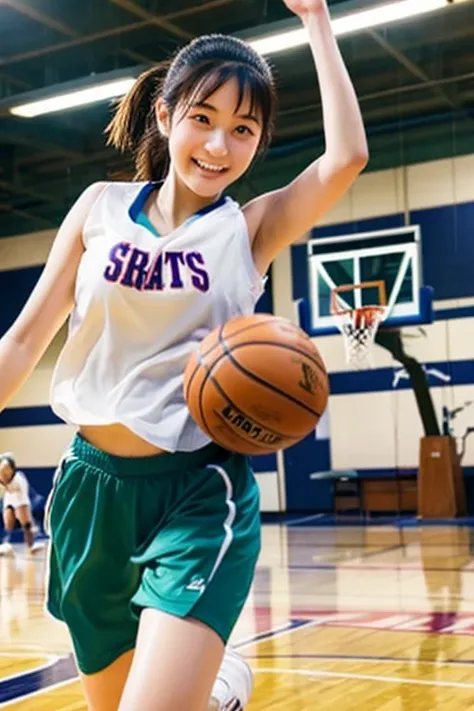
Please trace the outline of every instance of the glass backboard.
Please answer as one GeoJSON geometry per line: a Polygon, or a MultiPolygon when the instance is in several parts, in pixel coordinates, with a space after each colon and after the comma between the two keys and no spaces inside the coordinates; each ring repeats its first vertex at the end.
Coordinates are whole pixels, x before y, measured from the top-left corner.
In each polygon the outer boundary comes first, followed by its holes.
{"type": "MultiPolygon", "coordinates": [[[[428,323],[432,321],[432,290],[423,286],[421,255],[421,231],[418,224],[401,228],[310,240],[307,246],[307,254],[309,277],[309,299],[300,303],[300,317],[303,327],[314,336],[337,332],[331,312],[331,295],[333,290],[344,285],[384,281],[389,313],[381,328],[428,323]]],[[[343,294],[345,306],[349,309],[378,304],[378,290],[374,289],[355,289],[343,294]]]]}

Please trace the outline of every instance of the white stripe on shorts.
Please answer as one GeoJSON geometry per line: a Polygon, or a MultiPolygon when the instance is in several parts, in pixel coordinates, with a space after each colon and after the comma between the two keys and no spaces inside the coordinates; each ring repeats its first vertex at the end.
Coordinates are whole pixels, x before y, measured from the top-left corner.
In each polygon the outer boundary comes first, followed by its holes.
{"type": "MultiPolygon", "coordinates": [[[[67,462],[77,458],[72,452],[72,442],[61,458],[53,477],[52,487],[50,491],[45,505],[43,527],[48,537],[51,537],[50,522],[50,517],[52,500],[60,477],[63,471],[63,465],[67,462]]],[[[52,551],[52,546],[50,541],[48,548],[46,558],[44,586],[45,593],[43,605],[44,612],[52,619],[59,621],[49,611],[47,607],[49,587],[50,572],[52,551]]]]}
{"type": "Polygon", "coordinates": [[[233,488],[232,483],[228,475],[224,469],[217,465],[208,465],[208,467],[213,469],[222,477],[226,490],[226,503],[228,510],[228,515],[223,525],[225,533],[224,540],[211,573],[207,582],[207,585],[212,581],[224,558],[233,540],[233,535],[232,526],[235,520],[236,514],[236,505],[232,498],[233,496],[233,488]]]}
{"type": "Polygon", "coordinates": [[[62,474],[64,463],[77,459],[72,451],[72,443],[62,456],[53,476],[52,485],[51,489],[47,497],[44,510],[44,519],[43,526],[47,535],[50,536],[50,512],[52,501],[59,479],[62,474]]]}

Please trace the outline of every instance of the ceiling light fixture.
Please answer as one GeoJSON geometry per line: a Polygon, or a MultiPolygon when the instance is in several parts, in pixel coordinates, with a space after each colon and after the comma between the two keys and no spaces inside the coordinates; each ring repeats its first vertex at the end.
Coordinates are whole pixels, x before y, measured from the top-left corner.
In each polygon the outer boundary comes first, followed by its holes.
{"type": "Polygon", "coordinates": [[[12,107],[9,110],[12,115],[23,117],[30,118],[87,105],[122,96],[129,91],[137,79],[131,77],[100,84],[82,89],[71,91],[35,101],[12,107]]]}
{"type": "MultiPolygon", "coordinates": [[[[398,0],[368,9],[356,11],[332,19],[333,30],[336,36],[342,36],[409,18],[444,8],[449,4],[449,0],[398,0]]],[[[265,55],[283,51],[307,44],[308,40],[308,34],[306,28],[298,28],[293,30],[286,31],[251,40],[249,44],[258,52],[265,55]]]]}

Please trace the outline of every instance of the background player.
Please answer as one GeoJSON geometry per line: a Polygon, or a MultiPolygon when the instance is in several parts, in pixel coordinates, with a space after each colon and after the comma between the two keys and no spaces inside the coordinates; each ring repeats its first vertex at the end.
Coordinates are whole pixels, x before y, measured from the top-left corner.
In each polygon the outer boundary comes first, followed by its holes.
{"type": "Polygon", "coordinates": [[[28,481],[24,473],[17,469],[13,453],[0,454],[0,488],[4,488],[3,503],[3,521],[5,532],[3,541],[0,547],[0,555],[8,555],[13,554],[13,547],[11,543],[12,534],[17,520],[20,524],[24,535],[24,539],[30,553],[34,553],[43,548],[43,544],[39,541],[35,543],[34,538],[34,526],[31,503],[29,495],[29,486],[28,481]]]}

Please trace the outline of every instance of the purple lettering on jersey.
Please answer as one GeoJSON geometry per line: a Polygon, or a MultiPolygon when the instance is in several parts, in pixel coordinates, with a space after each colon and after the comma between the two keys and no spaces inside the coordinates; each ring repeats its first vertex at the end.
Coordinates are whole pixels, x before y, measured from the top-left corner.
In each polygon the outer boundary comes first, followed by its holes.
{"type": "Polygon", "coordinates": [[[109,256],[110,263],[105,270],[104,275],[105,279],[111,282],[117,282],[119,279],[126,262],[124,261],[129,253],[131,246],[129,242],[121,242],[113,247],[110,251],[109,256]]]}
{"type": "Polygon", "coordinates": [[[159,252],[153,257],[149,252],[133,247],[129,242],[121,242],[112,248],[109,255],[109,263],[105,269],[104,276],[109,282],[118,282],[124,286],[134,288],[140,291],[161,291],[165,289],[185,289],[185,273],[190,274],[186,279],[187,284],[189,279],[193,288],[203,293],[208,293],[210,286],[210,279],[203,256],[198,250],[187,253],[182,251],[159,252]],[[167,275],[164,267],[169,264],[169,269],[167,275]]]}
{"type": "Polygon", "coordinates": [[[142,290],[147,274],[146,268],[149,262],[149,253],[138,249],[134,248],[129,258],[126,271],[120,282],[122,285],[136,288],[138,290],[142,290]]]}
{"type": "Polygon", "coordinates": [[[210,284],[209,276],[206,270],[200,267],[205,267],[205,260],[200,252],[194,251],[196,252],[191,252],[186,255],[186,262],[188,267],[193,274],[191,281],[194,287],[201,292],[205,293],[209,290],[210,284]]]}
{"type": "Polygon", "coordinates": [[[173,289],[180,289],[184,287],[184,284],[181,278],[180,269],[180,264],[183,265],[185,264],[184,256],[182,252],[166,252],[165,263],[170,263],[172,280],[170,286],[173,289]]]}
{"type": "Polygon", "coordinates": [[[148,272],[148,276],[143,290],[160,291],[164,289],[163,278],[163,257],[162,253],[159,253],[156,258],[155,261],[150,268],[148,272]]]}

